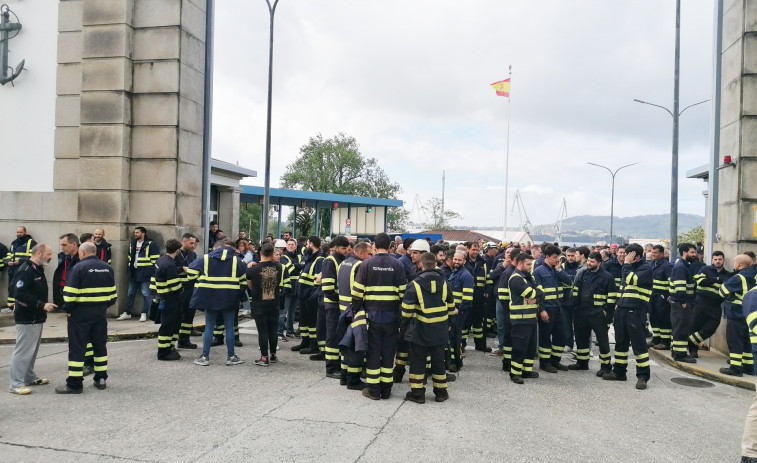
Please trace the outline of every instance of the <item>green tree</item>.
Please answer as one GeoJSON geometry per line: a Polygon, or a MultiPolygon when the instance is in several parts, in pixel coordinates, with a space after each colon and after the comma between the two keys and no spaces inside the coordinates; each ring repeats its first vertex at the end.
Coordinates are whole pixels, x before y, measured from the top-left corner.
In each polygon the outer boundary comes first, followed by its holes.
{"type": "Polygon", "coordinates": [[[431,223],[427,226],[431,229],[437,230],[450,228],[450,220],[463,218],[460,214],[454,211],[446,209],[442,210],[442,202],[440,198],[432,198],[423,205],[422,209],[427,213],[431,220],[431,223]]]}
{"type": "Polygon", "coordinates": [[[401,189],[399,184],[392,182],[374,158],[366,158],[360,153],[359,146],[354,137],[339,133],[332,138],[326,139],[320,134],[310,138],[307,144],[301,147],[300,156],[296,161],[288,165],[284,174],[281,178],[281,184],[284,188],[352,195],[395,199],[401,189]]]}
{"type": "Polygon", "coordinates": [[[692,243],[690,244],[704,243],[705,233],[703,227],[698,225],[692,228],[689,231],[677,236],[678,243],[692,243]]]}
{"type": "MultiPolygon", "coordinates": [[[[260,232],[260,218],[262,206],[258,204],[250,203],[242,203],[240,206],[239,221],[239,230],[246,232],[251,241],[259,242],[261,241],[260,232]]],[[[277,223],[272,213],[269,213],[268,232],[275,235],[276,231],[277,223]]]]}
{"type": "Polygon", "coordinates": [[[389,231],[397,233],[403,233],[407,232],[407,225],[410,213],[403,207],[389,207],[387,210],[387,226],[389,231]]]}

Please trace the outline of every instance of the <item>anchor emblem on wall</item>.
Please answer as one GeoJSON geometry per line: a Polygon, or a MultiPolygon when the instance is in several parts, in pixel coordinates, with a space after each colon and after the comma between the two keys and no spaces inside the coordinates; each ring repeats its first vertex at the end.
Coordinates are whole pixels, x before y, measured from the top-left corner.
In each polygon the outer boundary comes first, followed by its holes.
{"type": "Polygon", "coordinates": [[[22,27],[17,17],[6,4],[0,5],[0,84],[4,85],[15,80],[24,69],[25,60],[23,59],[15,69],[8,65],[9,40],[17,36],[22,27]],[[10,22],[10,17],[11,13],[14,17],[16,22],[10,22]]]}

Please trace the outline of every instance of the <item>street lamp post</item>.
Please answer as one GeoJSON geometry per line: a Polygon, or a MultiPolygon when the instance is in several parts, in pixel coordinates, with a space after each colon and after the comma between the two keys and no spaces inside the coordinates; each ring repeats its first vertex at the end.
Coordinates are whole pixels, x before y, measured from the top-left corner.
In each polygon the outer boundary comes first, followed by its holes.
{"type": "Polygon", "coordinates": [[[613,231],[614,209],[614,191],[615,177],[618,172],[622,169],[628,167],[638,164],[638,162],[622,166],[613,171],[608,167],[590,162],[588,164],[606,169],[610,174],[612,178],[611,197],[611,203],[610,226],[610,243],[614,242],[613,241],[613,231]]]}
{"type": "Polygon", "coordinates": [[[265,174],[264,187],[264,198],[262,210],[260,239],[262,241],[268,231],[268,213],[270,205],[270,173],[271,151],[271,125],[272,103],[272,72],[273,50],[274,28],[274,17],[276,8],[279,0],[275,0],[272,6],[271,0],[266,0],[269,11],[270,25],[269,50],[268,96],[267,105],[267,119],[266,142],[265,174]]]}
{"type": "Polygon", "coordinates": [[[678,112],[678,98],[677,96],[678,80],[676,76],[676,87],[673,112],[664,106],[638,99],[634,99],[635,102],[652,106],[662,109],[668,113],[673,119],[673,142],[672,151],[671,192],[670,217],[670,227],[669,231],[670,237],[670,247],[671,251],[677,248],[678,210],[678,156],[679,134],[679,118],[687,109],[704,103],[710,101],[710,98],[687,106],[678,112]]]}

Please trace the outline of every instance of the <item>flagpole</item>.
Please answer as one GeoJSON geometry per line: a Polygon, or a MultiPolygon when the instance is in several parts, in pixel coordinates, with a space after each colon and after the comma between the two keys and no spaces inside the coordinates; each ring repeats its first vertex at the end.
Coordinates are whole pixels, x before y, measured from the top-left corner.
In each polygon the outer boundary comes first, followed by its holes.
{"type": "MultiPolygon", "coordinates": [[[[511,100],[508,91],[507,118],[507,136],[506,141],[505,164],[505,175],[504,198],[504,218],[503,237],[503,241],[507,241],[507,229],[508,207],[508,197],[509,175],[509,151],[510,129],[510,106],[511,100]]],[[[511,90],[511,85],[512,65],[509,66],[510,92],[511,90]]]]}

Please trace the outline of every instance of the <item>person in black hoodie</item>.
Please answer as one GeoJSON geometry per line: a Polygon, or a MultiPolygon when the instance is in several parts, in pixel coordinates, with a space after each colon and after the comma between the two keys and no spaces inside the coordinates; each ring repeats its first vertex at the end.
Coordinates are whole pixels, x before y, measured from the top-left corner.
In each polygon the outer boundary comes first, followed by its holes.
{"type": "Polygon", "coordinates": [[[30,258],[32,254],[31,250],[37,244],[28,233],[25,226],[19,226],[16,230],[16,238],[11,244],[8,250],[7,255],[3,256],[5,260],[5,263],[8,268],[9,294],[7,303],[10,308],[14,303],[14,299],[12,293],[12,288],[11,284],[15,273],[22,263],[30,258]]]}

